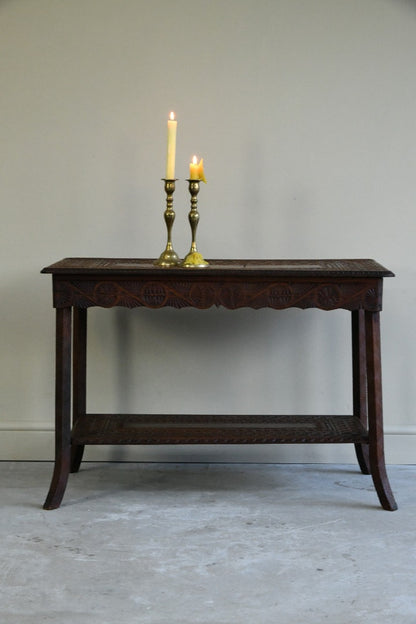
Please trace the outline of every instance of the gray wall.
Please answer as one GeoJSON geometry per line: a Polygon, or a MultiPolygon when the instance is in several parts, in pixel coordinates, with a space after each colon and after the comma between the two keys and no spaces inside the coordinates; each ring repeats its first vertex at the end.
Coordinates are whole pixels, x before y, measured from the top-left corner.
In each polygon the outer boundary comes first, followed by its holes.
{"type": "MultiPolygon", "coordinates": [[[[40,268],[65,256],[156,257],[165,244],[163,184],[167,112],[176,111],[178,122],[175,248],[183,255],[189,248],[187,165],[193,152],[205,158],[208,183],[200,192],[199,248],[206,257],[258,258],[373,257],[398,274],[386,281],[382,337],[387,461],[414,462],[416,446],[414,365],[416,342],[410,311],[415,299],[414,280],[415,185],[416,2],[397,0],[202,0],[169,2],[164,0],[1,0],[0,5],[0,182],[1,230],[0,459],[36,459],[53,457],[54,329],[50,277],[39,275],[40,268]]],[[[287,311],[116,310],[90,312],[89,411],[100,411],[322,413],[351,412],[349,321],[347,312],[287,311]]],[[[353,461],[352,449],[335,447],[283,448],[89,449],[88,458],[246,459],[272,461],[353,461]]]]}

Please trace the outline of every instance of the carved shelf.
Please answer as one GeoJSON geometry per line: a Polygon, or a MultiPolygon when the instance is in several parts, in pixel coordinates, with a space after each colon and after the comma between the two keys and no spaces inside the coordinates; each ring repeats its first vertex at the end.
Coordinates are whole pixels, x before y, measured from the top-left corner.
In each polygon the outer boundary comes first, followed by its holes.
{"type": "Polygon", "coordinates": [[[368,443],[368,434],[356,416],[303,416],[225,415],[162,415],[84,414],[78,420],[73,432],[72,441],[77,444],[240,444],[307,443],[368,443]]]}

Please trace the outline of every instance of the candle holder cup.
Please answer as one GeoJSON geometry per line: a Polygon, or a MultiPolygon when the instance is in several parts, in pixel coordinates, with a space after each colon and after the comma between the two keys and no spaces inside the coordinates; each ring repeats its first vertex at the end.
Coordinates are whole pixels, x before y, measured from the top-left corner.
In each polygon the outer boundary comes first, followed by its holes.
{"type": "Polygon", "coordinates": [[[176,216],[173,207],[173,194],[175,190],[175,185],[176,179],[168,179],[164,178],[164,189],[166,193],[166,208],[164,214],[164,218],[167,229],[167,242],[166,247],[160,256],[154,263],[155,265],[163,267],[171,267],[180,265],[180,260],[173,248],[171,236],[172,227],[176,216]]]}
{"type": "Polygon", "coordinates": [[[208,266],[209,264],[197,250],[196,241],[196,232],[200,216],[197,209],[197,197],[200,187],[200,181],[195,179],[188,179],[189,189],[191,197],[191,209],[188,216],[189,222],[191,227],[192,239],[191,247],[189,252],[179,266],[186,268],[203,268],[208,266]]]}

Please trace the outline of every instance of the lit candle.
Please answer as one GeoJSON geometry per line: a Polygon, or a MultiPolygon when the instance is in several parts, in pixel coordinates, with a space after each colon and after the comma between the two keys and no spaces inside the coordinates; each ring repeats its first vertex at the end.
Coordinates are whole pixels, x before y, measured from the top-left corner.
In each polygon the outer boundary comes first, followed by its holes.
{"type": "Polygon", "coordinates": [[[171,112],[167,124],[168,135],[167,142],[167,151],[166,174],[166,179],[171,180],[175,179],[175,168],[176,146],[176,139],[177,123],[174,112],[171,112]]]}
{"type": "Polygon", "coordinates": [[[194,155],[191,163],[190,164],[190,179],[193,180],[200,180],[206,183],[206,179],[204,173],[203,162],[202,157],[198,164],[198,158],[194,155]]]}

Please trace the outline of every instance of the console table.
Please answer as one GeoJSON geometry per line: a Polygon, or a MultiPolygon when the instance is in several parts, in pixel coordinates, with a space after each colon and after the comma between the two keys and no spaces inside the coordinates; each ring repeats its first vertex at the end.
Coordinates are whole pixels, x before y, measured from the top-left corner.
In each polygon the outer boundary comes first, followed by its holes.
{"type": "Polygon", "coordinates": [[[234,444],[309,443],[353,443],[362,473],[371,474],[382,507],[387,510],[398,509],[387,477],[384,457],[380,341],[380,319],[383,279],[394,274],[373,260],[211,260],[208,267],[191,269],[158,267],[149,259],[66,258],[42,270],[53,276],[53,304],[56,310],[55,463],[50,489],[43,509],[58,509],[64,494],[69,474],[79,470],[85,444],[234,444]],[[344,309],[351,311],[353,406],[352,415],[282,416],[248,415],[240,416],[88,414],[86,407],[87,309],[93,306],[111,308],[115,306],[157,308],[166,306],[205,309],[216,305],[229,309],[269,307],[278,310],[290,308],[317,308],[325,311],[344,309]]]}

